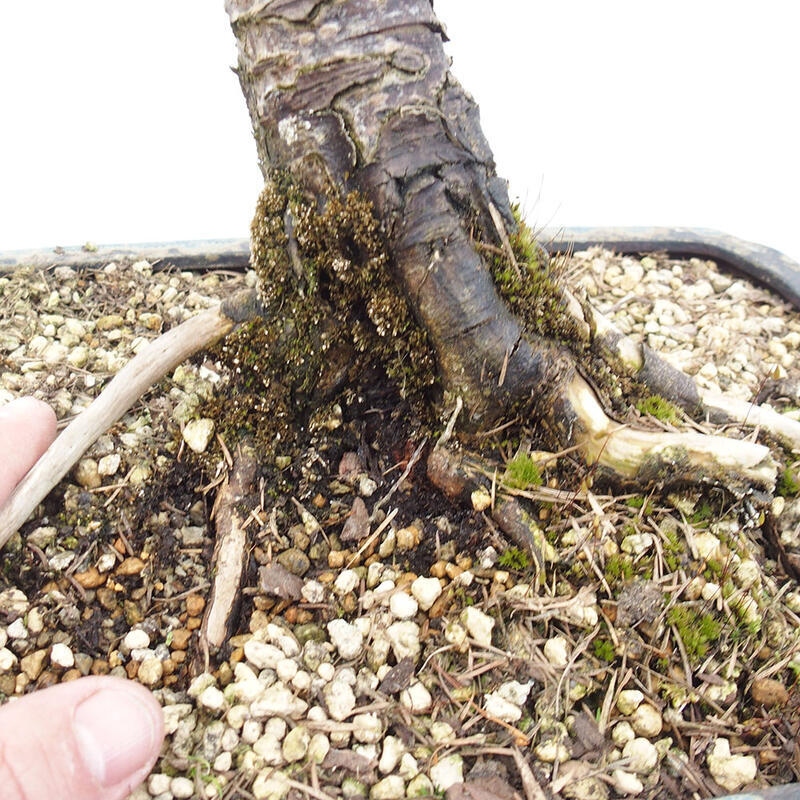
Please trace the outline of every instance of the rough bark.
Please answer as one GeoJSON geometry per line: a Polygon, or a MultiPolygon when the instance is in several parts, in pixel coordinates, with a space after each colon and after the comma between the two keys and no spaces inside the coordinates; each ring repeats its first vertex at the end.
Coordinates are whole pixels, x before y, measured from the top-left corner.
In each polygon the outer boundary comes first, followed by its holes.
{"type": "Polygon", "coordinates": [[[500,244],[492,216],[493,205],[509,228],[514,225],[505,183],[496,176],[492,154],[480,128],[477,105],[451,75],[442,44],[443,31],[428,0],[309,2],[254,3],[247,0],[229,0],[226,5],[240,46],[239,75],[251,115],[264,177],[274,169],[288,170],[299,185],[317,194],[321,202],[334,186],[341,191],[358,190],[370,198],[386,231],[395,273],[437,349],[438,364],[446,385],[465,395],[473,413],[484,413],[487,396],[497,403],[498,376],[506,363],[501,404],[553,385],[562,372],[570,373],[569,360],[550,342],[538,341],[534,350],[522,335],[517,321],[500,302],[490,276],[474,246],[473,235],[500,244]]]}
{"type": "Polygon", "coordinates": [[[507,252],[508,233],[515,230],[505,182],[497,177],[491,150],[481,130],[477,105],[451,75],[443,44],[445,35],[429,0],[271,0],[225,0],[239,48],[238,72],[250,114],[264,178],[280,172],[324,207],[331,194],[357,191],[370,200],[386,237],[393,274],[433,345],[444,386],[464,401],[472,424],[489,421],[511,407],[529,409],[563,446],[577,445],[587,460],[607,465],[627,479],[714,480],[729,472],[731,460],[745,465],[733,482],[771,485],[776,471],[766,448],[740,443],[727,446],[721,458],[696,440],[665,443],[656,437],[635,435],[606,416],[589,386],[578,373],[572,353],[552,339],[532,334],[501,300],[477,242],[507,252]]]}

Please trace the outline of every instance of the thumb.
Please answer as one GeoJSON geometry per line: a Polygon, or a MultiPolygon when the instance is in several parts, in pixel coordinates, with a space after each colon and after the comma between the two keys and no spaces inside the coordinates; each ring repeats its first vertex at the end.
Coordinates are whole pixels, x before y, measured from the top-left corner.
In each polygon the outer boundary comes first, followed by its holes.
{"type": "Polygon", "coordinates": [[[146,778],[158,755],[163,737],[163,718],[161,709],[152,694],[138,683],[110,677],[88,677],[39,691],[9,703],[0,710],[0,784],[3,798],[10,800],[57,800],[61,798],[81,798],[85,800],[121,800],[146,778]]]}

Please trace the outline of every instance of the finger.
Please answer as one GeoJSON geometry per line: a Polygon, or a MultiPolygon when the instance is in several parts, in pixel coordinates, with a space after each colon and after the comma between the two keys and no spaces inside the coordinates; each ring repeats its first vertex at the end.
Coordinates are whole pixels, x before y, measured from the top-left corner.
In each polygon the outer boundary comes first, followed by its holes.
{"type": "Polygon", "coordinates": [[[24,397],[15,400],[0,408],[0,441],[3,445],[3,452],[0,461],[0,505],[2,505],[18,483],[55,438],[56,434],[56,416],[52,409],[45,403],[30,397],[24,397]]]}
{"type": "Polygon", "coordinates": [[[81,798],[85,800],[121,800],[146,778],[158,755],[163,737],[163,715],[160,707],[150,692],[139,684],[118,678],[104,677],[88,677],[32,693],[0,708],[0,783],[3,798],[10,800],[49,800],[53,798],[81,798]]]}

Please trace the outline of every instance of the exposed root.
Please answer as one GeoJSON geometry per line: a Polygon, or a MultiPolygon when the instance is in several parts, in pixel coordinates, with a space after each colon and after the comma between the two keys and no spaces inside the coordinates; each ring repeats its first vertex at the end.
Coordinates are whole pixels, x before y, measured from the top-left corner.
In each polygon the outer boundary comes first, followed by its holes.
{"type": "Polygon", "coordinates": [[[756,443],[691,432],[670,432],[637,430],[620,424],[607,416],[590,386],[577,375],[566,387],[565,396],[583,431],[575,432],[575,439],[586,462],[608,468],[614,475],[640,485],[683,483],[722,483],[734,491],[748,491],[753,485],[771,491],[774,487],[778,470],[768,447],[756,443]]]}
{"type": "Polygon", "coordinates": [[[213,583],[200,632],[200,647],[206,657],[220,648],[229,637],[241,597],[240,591],[247,561],[247,545],[246,520],[248,515],[240,511],[241,500],[252,490],[258,462],[252,442],[244,440],[237,448],[231,473],[217,496],[215,504],[216,522],[216,540],[212,564],[213,583]]]}
{"type": "Polygon", "coordinates": [[[653,392],[685,409],[689,414],[706,418],[716,423],[730,422],[760,427],[774,436],[794,451],[800,453],[800,423],[769,408],[718,393],[700,390],[692,378],[671,365],[647,346],[622,333],[611,321],[587,303],[582,306],[571,293],[564,290],[568,312],[579,322],[588,318],[592,342],[599,347],[604,357],[616,371],[641,381],[653,392]]]}

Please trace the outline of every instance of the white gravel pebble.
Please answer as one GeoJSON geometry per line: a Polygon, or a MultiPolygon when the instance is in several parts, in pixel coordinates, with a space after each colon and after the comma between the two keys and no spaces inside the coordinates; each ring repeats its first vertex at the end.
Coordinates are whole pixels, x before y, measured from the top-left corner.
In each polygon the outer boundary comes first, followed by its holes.
{"type": "Polygon", "coordinates": [[[413,681],[408,687],[400,693],[400,703],[412,713],[418,714],[427,712],[431,709],[433,701],[431,694],[425,686],[419,681],[413,681]]]}
{"type": "Polygon", "coordinates": [[[431,779],[437,791],[445,792],[454,784],[463,782],[463,761],[461,756],[457,754],[451,754],[441,758],[438,762],[432,765],[429,771],[431,779]]]}
{"type": "Polygon", "coordinates": [[[651,772],[656,766],[658,762],[658,752],[655,746],[645,738],[637,737],[626,743],[623,749],[623,757],[629,759],[628,768],[636,773],[647,774],[651,772]]]}
{"type": "Polygon", "coordinates": [[[52,645],[50,656],[51,663],[57,666],[67,669],[71,668],[75,663],[73,651],[65,643],[57,643],[52,645]]]}
{"type": "Polygon", "coordinates": [[[466,628],[470,636],[483,646],[490,647],[492,640],[492,632],[495,625],[495,620],[474,606],[468,606],[460,613],[460,619],[466,628]]]}
{"type": "Polygon", "coordinates": [[[421,576],[415,579],[410,586],[412,596],[415,598],[419,606],[423,611],[427,611],[432,607],[434,603],[441,595],[443,590],[440,582],[437,578],[421,576]]]}
{"type": "Polygon", "coordinates": [[[344,569],[339,574],[334,582],[333,587],[335,593],[340,596],[348,594],[354,591],[358,585],[360,580],[358,573],[354,570],[350,569],[344,569]]]}
{"type": "Polygon", "coordinates": [[[727,791],[733,792],[754,780],[757,773],[757,766],[755,758],[751,755],[731,754],[728,739],[720,738],[715,741],[713,749],[706,755],[706,762],[715,781],[727,791]]]}
{"type": "Polygon", "coordinates": [[[385,630],[397,662],[406,657],[410,657],[415,663],[421,650],[419,626],[415,622],[408,620],[395,622],[385,630]]]}
{"type": "Polygon", "coordinates": [[[311,735],[307,728],[303,725],[297,725],[287,733],[283,740],[282,747],[282,756],[287,763],[293,763],[302,760],[306,756],[311,739],[311,735]]]}
{"type": "Polygon", "coordinates": [[[194,782],[186,777],[181,776],[171,779],[169,790],[175,799],[186,798],[192,798],[194,795],[194,782]]]}
{"type": "Polygon", "coordinates": [[[663,723],[661,713],[654,707],[648,703],[642,703],[634,712],[630,720],[633,729],[637,735],[649,738],[653,738],[659,735],[662,731],[663,723]]]}
{"type": "Polygon", "coordinates": [[[323,733],[315,733],[312,736],[307,749],[307,756],[309,761],[319,764],[323,762],[331,747],[329,738],[323,733]]]}
{"type": "Polygon", "coordinates": [[[28,631],[21,617],[14,620],[6,629],[8,637],[12,639],[28,639],[28,631]]]}
{"type": "Polygon", "coordinates": [[[355,658],[362,653],[363,645],[363,637],[361,632],[358,627],[344,619],[334,619],[327,624],[327,628],[330,639],[343,659],[348,660],[355,658]]]}
{"type": "Polygon", "coordinates": [[[297,674],[299,669],[296,661],[288,658],[283,658],[278,663],[275,668],[278,678],[284,682],[289,682],[293,680],[297,674]]]}
{"type": "Polygon", "coordinates": [[[391,595],[389,602],[389,610],[396,619],[401,620],[408,620],[415,616],[419,608],[417,600],[411,595],[405,592],[398,592],[391,595]]]}
{"type": "Polygon", "coordinates": [[[644,700],[644,694],[638,690],[632,689],[630,690],[622,690],[619,694],[616,701],[616,705],[621,714],[628,716],[634,712],[644,700]]]}
{"type": "Polygon", "coordinates": [[[355,707],[356,703],[356,699],[351,687],[342,681],[337,680],[327,684],[323,690],[323,695],[330,717],[335,720],[341,721],[347,718],[355,707]]]}
{"type": "Polygon", "coordinates": [[[275,669],[278,663],[285,658],[284,652],[277,646],[252,638],[244,644],[244,653],[246,660],[258,670],[265,669],[275,669]]]}
{"type": "Polygon", "coordinates": [[[142,629],[132,629],[127,633],[123,639],[121,648],[123,652],[130,652],[135,649],[141,649],[148,648],[150,644],[150,637],[146,631],[142,629]]]}
{"type": "Polygon", "coordinates": [[[214,686],[208,686],[197,698],[200,705],[212,711],[221,711],[225,706],[225,698],[223,692],[214,686]]]}
{"type": "Polygon", "coordinates": [[[491,716],[506,722],[516,722],[522,717],[522,710],[520,706],[502,697],[496,692],[488,692],[484,697],[483,708],[491,716]]]}
{"type": "Polygon", "coordinates": [[[287,777],[282,773],[270,769],[258,774],[253,783],[250,790],[253,796],[257,800],[281,800],[287,795],[291,788],[287,777]]]}
{"type": "Polygon", "coordinates": [[[383,775],[394,772],[402,756],[407,752],[406,747],[400,738],[392,735],[387,735],[384,739],[380,758],[378,764],[379,770],[383,775]]]}
{"type": "Polygon", "coordinates": [[[405,782],[401,776],[397,775],[390,775],[376,782],[371,788],[369,794],[370,800],[400,800],[406,796],[406,791],[405,782]]]}
{"type": "Polygon", "coordinates": [[[406,795],[408,798],[423,797],[428,797],[434,795],[434,787],[432,782],[428,776],[423,773],[418,773],[409,780],[406,790],[406,795]]]}
{"type": "Polygon", "coordinates": [[[214,433],[215,426],[213,420],[205,418],[189,420],[184,427],[182,433],[182,437],[187,446],[196,453],[203,453],[207,448],[214,433]]]}
{"type": "Polygon", "coordinates": [[[374,744],[380,741],[383,735],[383,723],[376,713],[363,713],[354,715],[352,719],[354,728],[353,732],[353,736],[357,741],[367,744],[374,744]]]}
{"type": "Polygon", "coordinates": [[[147,783],[148,790],[152,796],[160,795],[169,791],[170,785],[172,779],[169,775],[162,773],[154,773],[149,776],[147,783]]]}
{"type": "Polygon", "coordinates": [[[639,794],[644,790],[644,786],[640,779],[635,775],[621,769],[615,769],[612,773],[612,781],[615,789],[619,794],[635,796],[639,794]]]}
{"type": "Polygon", "coordinates": [[[12,651],[4,647],[0,649],[0,673],[11,671],[17,662],[17,656],[12,651]]]}
{"type": "Polygon", "coordinates": [[[302,716],[308,708],[308,704],[300,698],[295,696],[287,687],[281,684],[274,684],[266,689],[263,694],[250,704],[250,712],[253,718],[258,719],[283,716],[296,719],[302,716]]]}
{"type": "Polygon", "coordinates": [[[562,636],[555,636],[545,642],[543,649],[545,656],[550,664],[557,668],[562,668],[567,665],[569,658],[569,647],[566,639],[562,636]]]}

